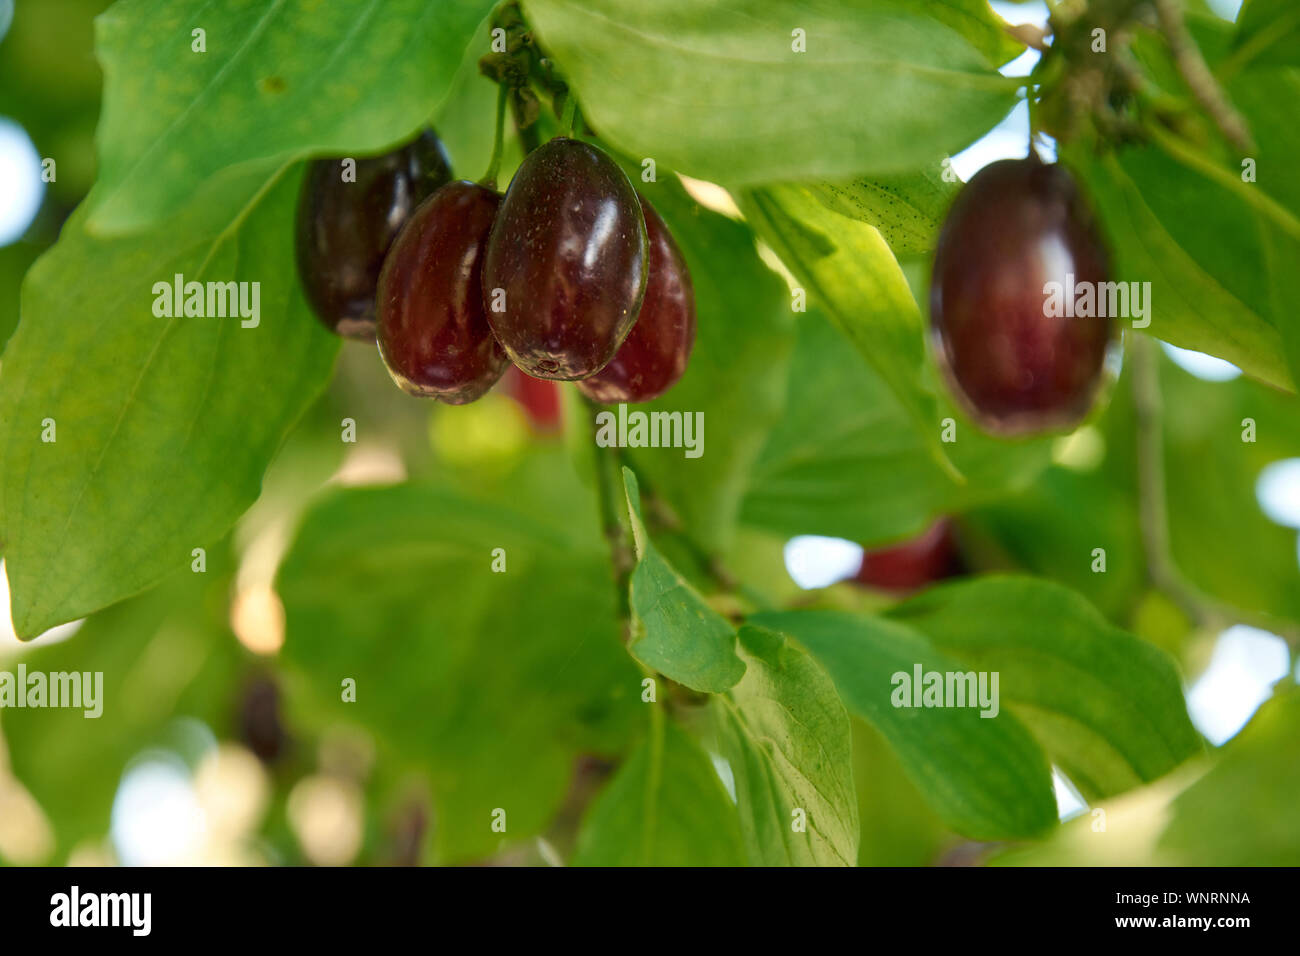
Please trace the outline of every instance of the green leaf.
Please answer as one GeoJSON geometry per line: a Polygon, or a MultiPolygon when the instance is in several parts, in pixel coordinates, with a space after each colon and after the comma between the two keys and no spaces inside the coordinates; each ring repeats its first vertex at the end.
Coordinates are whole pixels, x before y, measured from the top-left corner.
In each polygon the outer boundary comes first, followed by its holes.
{"type": "Polygon", "coordinates": [[[709,759],[692,738],[660,714],[653,717],[650,735],[633,753],[588,810],[580,832],[573,866],[741,866],[745,859],[737,813],[709,759]]]}
{"type": "Polygon", "coordinates": [[[200,184],[234,164],[258,168],[264,181],[285,165],[312,154],[351,155],[378,152],[407,136],[430,117],[447,92],[471,36],[492,5],[490,0],[391,0],[364,6],[289,0],[273,3],[230,2],[215,5],[205,0],[125,0],[97,20],[97,51],[105,72],[104,103],[100,134],[100,185],[87,226],[94,233],[114,233],[140,228],[175,214],[200,184]],[[194,29],[203,29],[206,52],[194,52],[194,29]]]}
{"type": "MultiPolygon", "coordinates": [[[[546,827],[564,798],[574,756],[589,751],[612,754],[625,745],[635,719],[638,674],[620,645],[606,554],[594,536],[582,547],[561,528],[563,514],[532,516],[495,501],[482,501],[432,486],[410,484],[335,492],[311,508],[281,568],[277,588],[285,604],[287,627],[283,656],[300,673],[324,720],[361,723],[392,749],[391,756],[423,770],[433,783],[438,858],[450,862],[480,858],[546,827]],[[492,811],[506,810],[506,836],[491,831],[492,811]],[[355,703],[341,700],[342,681],[356,680],[355,703]],[[504,549],[505,572],[493,572],[494,550],[504,549]]],[[[584,507],[581,489],[570,475],[571,508],[584,507]]]]}
{"type": "Polygon", "coordinates": [[[1263,314],[1272,282],[1267,278],[1268,259],[1261,250],[1249,208],[1219,185],[1191,175],[1176,162],[1148,147],[1098,159],[1074,154],[1068,161],[1084,178],[1111,240],[1115,255],[1115,281],[1150,283],[1152,304],[1148,333],[1173,344],[1222,357],[1263,381],[1281,388],[1293,388],[1279,329],[1263,314]]]}
{"type": "Polygon", "coordinates": [[[1228,61],[1234,71],[1248,64],[1256,66],[1280,65],[1295,66],[1300,65],[1300,9],[1290,0],[1246,0],[1238,14],[1236,32],[1232,42],[1233,50],[1228,61]]]}
{"type": "Polygon", "coordinates": [[[964,669],[935,650],[924,635],[898,622],[839,611],[800,611],[757,614],[750,622],[795,637],[826,668],[848,709],[869,721],[888,740],[915,785],[948,826],[970,838],[990,840],[1037,836],[1054,826],[1057,818],[1049,765],[1041,749],[1018,720],[1005,710],[985,718],[976,707],[932,708],[896,707],[891,703],[896,673],[912,677],[917,666],[925,672],[960,672],[964,669]]]}
{"type": "Polygon", "coordinates": [[[1210,771],[1173,800],[1170,822],[1157,843],[1161,852],[1170,854],[1172,865],[1225,866],[1300,866],[1300,813],[1297,809],[1296,793],[1300,791],[1300,691],[1292,685],[1264,703],[1246,727],[1223,747],[1210,771]]]}
{"type": "Polygon", "coordinates": [[[1007,24],[992,9],[987,0],[931,0],[933,1],[916,5],[931,17],[951,27],[963,36],[985,56],[991,66],[1000,66],[1024,52],[1025,47],[1006,32],[1007,24]]]}
{"type": "MultiPolygon", "coordinates": [[[[1151,145],[1127,148],[1099,159],[1080,147],[1064,152],[1065,158],[1084,175],[1114,245],[1118,279],[1150,282],[1152,306],[1149,333],[1172,343],[1225,358],[1267,384],[1293,391],[1300,378],[1300,277],[1291,265],[1300,258],[1300,187],[1286,171],[1300,144],[1300,132],[1291,121],[1290,105],[1300,94],[1300,69],[1254,69],[1235,74],[1225,88],[1258,142],[1253,154],[1245,158],[1206,128],[1196,145],[1153,126],[1151,145]],[[1248,159],[1255,178],[1245,177],[1248,159]]],[[[1145,48],[1158,71],[1177,73],[1160,59],[1158,46],[1145,48]]],[[[1170,95],[1190,96],[1174,87],[1170,95]]]]}
{"type": "Polygon", "coordinates": [[[630,469],[623,468],[623,478],[638,560],[630,581],[630,601],[633,618],[633,636],[628,650],[644,665],[685,686],[706,693],[721,692],[735,685],[745,673],[745,665],[736,654],[736,635],[732,626],[706,603],[686,579],[662,557],[647,534],[642,518],[640,492],[636,476],[630,469]]]}
{"type": "Polygon", "coordinates": [[[962,841],[945,826],[906,773],[898,757],[881,734],[859,717],[852,720],[853,748],[853,776],[857,794],[860,828],[858,866],[931,866],[938,861],[946,847],[962,841]]]}
{"type": "Polygon", "coordinates": [[[751,468],[781,411],[785,371],[794,336],[789,294],[784,282],[759,259],[750,228],[695,204],[675,176],[661,175],[655,183],[641,182],[638,174],[633,182],[666,221],[690,269],[697,308],[697,336],[685,376],[662,397],[641,410],[703,414],[702,455],[689,459],[681,448],[626,449],[641,478],[672,506],[699,544],[719,551],[729,546],[751,468]]]}
{"type": "Polygon", "coordinates": [[[832,211],[875,227],[897,257],[930,253],[935,247],[940,227],[961,184],[945,181],[938,165],[930,164],[917,171],[893,176],[862,178],[839,183],[821,182],[808,184],[809,192],[832,211]]]}
{"type": "Polygon", "coordinates": [[[1052,465],[1020,494],[1010,496],[963,515],[964,526],[993,537],[1014,565],[1063,584],[1082,594],[1109,616],[1121,618],[1131,612],[1146,588],[1146,567],[1141,541],[1138,509],[1133,483],[1113,480],[1109,470],[1088,472],[1052,465]],[[1100,548],[1106,553],[1106,572],[1094,572],[1094,550],[1100,548]]]}
{"type": "Polygon", "coordinates": [[[68,222],[57,245],[33,266],[23,288],[22,319],[6,350],[0,377],[0,533],[8,559],[14,629],[25,638],[143,590],[171,572],[190,573],[191,549],[212,545],[257,497],[262,474],[283,438],[329,377],[338,344],[308,312],[295,278],[291,229],[299,177],[289,175],[242,207],[230,203],[243,189],[201,192],[177,219],[155,230],[108,242],[86,234],[84,208],[68,222]],[[261,321],[247,328],[241,316],[156,318],[154,284],[172,282],[177,273],[189,281],[258,283],[261,321]],[[42,441],[46,420],[54,420],[56,442],[42,441]]]}
{"type": "Polygon", "coordinates": [[[928,437],[930,450],[939,464],[957,476],[939,440],[940,426],[934,396],[920,384],[925,355],[923,321],[904,275],[885,240],[874,226],[837,214],[818,201],[806,186],[773,186],[743,194],[740,205],[760,236],[766,241],[885,382],[911,418],[918,433],[928,437]]]}
{"type": "Polygon", "coordinates": [[[806,654],[773,632],[746,626],[739,633],[747,674],[728,694],[716,696],[712,702],[723,753],[733,772],[740,818],[751,865],[854,865],[857,859],[858,839],[857,805],[852,772],[852,742],[848,715],[825,671],[806,654]],[[794,831],[795,811],[802,811],[805,831],[794,831]]]}
{"type": "MultiPolygon", "coordinates": [[[[849,538],[865,544],[877,544],[917,534],[936,517],[1023,491],[1047,463],[1050,441],[1008,442],[988,437],[974,427],[958,426],[957,441],[946,446],[968,481],[958,486],[935,462],[928,443],[882,380],[855,350],[846,348],[844,337],[815,309],[801,317],[787,384],[786,412],[772,432],[753,471],[741,514],[743,522],[787,535],[816,534],[849,538]]],[[[936,423],[955,411],[936,412],[936,423]]]]}
{"type": "MultiPolygon", "coordinates": [[[[958,32],[933,17],[918,16],[918,4],[886,0],[865,0],[851,5],[777,0],[757,5],[741,0],[727,0],[705,5],[689,0],[664,0],[650,4],[627,0],[525,0],[525,11],[542,44],[574,86],[583,112],[603,137],[630,156],[655,158],[659,167],[730,185],[905,171],[961,149],[997,123],[1013,105],[1016,81],[997,76],[984,56],[958,32]],[[806,31],[806,52],[793,52],[795,29],[806,31]]],[[[937,3],[920,7],[950,16],[957,5],[937,3]]]]}
{"type": "Polygon", "coordinates": [[[1157,648],[1109,624],[1092,606],[1068,589],[1042,579],[987,576],[936,587],[890,611],[889,616],[927,635],[938,649],[974,669],[1000,672],[1002,698],[1042,741],[1051,757],[1088,799],[1110,796],[1161,776],[1201,749],[1200,739],[1187,716],[1180,680],[1169,658],[1157,648]]]}

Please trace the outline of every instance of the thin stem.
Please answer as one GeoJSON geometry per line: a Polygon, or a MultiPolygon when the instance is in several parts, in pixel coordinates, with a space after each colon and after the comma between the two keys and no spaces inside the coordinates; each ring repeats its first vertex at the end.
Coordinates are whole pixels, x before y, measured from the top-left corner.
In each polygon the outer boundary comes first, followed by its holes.
{"type": "MultiPolygon", "coordinates": [[[[636,564],[636,556],[629,544],[627,531],[622,522],[622,467],[628,464],[622,448],[614,447],[596,450],[596,482],[603,532],[610,545],[621,610],[630,628],[630,609],[628,605],[628,582],[636,564]]],[[[646,522],[673,535],[720,592],[740,596],[759,609],[771,609],[771,603],[740,581],[726,566],[720,557],[702,546],[687,534],[681,520],[644,475],[638,471],[638,479],[646,522]]],[[[583,398],[595,428],[595,416],[601,409],[596,403],[583,398]]]]}
{"type": "Polygon", "coordinates": [[[507,84],[501,83],[498,88],[494,144],[488,168],[481,182],[483,186],[495,190],[501,163],[503,148],[503,132],[505,111],[509,90],[507,84]]]}
{"type": "Polygon", "coordinates": [[[524,118],[522,109],[516,99],[512,97],[512,110],[514,122],[524,155],[528,155],[540,146],[540,137],[536,121],[527,125],[523,125],[524,118]]]}
{"type": "MultiPolygon", "coordinates": [[[[629,536],[622,520],[622,509],[619,503],[622,497],[621,488],[620,462],[616,455],[602,454],[599,448],[595,454],[597,495],[601,518],[602,531],[609,545],[622,635],[625,642],[631,638],[631,614],[629,592],[631,575],[636,565],[635,554],[629,542],[629,536]]],[[[598,410],[594,404],[584,399],[595,427],[595,415],[598,410]]]]}
{"type": "Polygon", "coordinates": [[[1185,23],[1181,0],[1155,0],[1155,5],[1162,32],[1173,56],[1177,69],[1194,96],[1228,141],[1242,153],[1252,153],[1255,147],[1246,122],[1234,108],[1208,66],[1185,23]]]}
{"type": "Polygon", "coordinates": [[[1158,348],[1154,340],[1144,335],[1134,335],[1130,353],[1137,434],[1137,456],[1140,527],[1148,578],[1152,586],[1166,595],[1198,626],[1211,630],[1221,630],[1238,622],[1274,633],[1285,640],[1294,654],[1300,647],[1300,629],[1282,623],[1269,616],[1232,607],[1204,593],[1183,576],[1173,559],[1169,535],[1162,426],[1162,405],[1158,374],[1158,348]]]}
{"type": "Polygon", "coordinates": [[[576,122],[577,102],[571,90],[565,92],[565,102],[561,119],[560,126],[563,135],[572,138],[576,122]]]}

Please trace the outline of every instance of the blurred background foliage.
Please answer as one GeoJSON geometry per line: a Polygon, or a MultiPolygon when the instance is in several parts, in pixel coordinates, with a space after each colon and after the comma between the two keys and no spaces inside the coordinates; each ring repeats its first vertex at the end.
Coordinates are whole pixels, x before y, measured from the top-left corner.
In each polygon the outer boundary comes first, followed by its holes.
{"type": "MultiPolygon", "coordinates": [[[[25,645],[0,632],[0,669],[103,671],[107,706],[97,721],[65,710],[0,711],[0,861],[7,863],[528,863],[600,858],[578,837],[582,815],[647,732],[633,696],[636,669],[621,648],[586,444],[560,426],[580,413],[567,387],[559,401],[512,376],[479,404],[453,409],[412,401],[392,387],[373,349],[346,343],[332,379],[275,456],[257,501],[225,539],[207,548],[205,574],[179,570],[153,588],[25,645]],[[334,683],[342,672],[382,699],[354,719],[334,683]],[[485,537],[507,549],[511,587],[489,588],[485,537]],[[513,809],[507,837],[485,823],[504,800],[513,809]],[[356,444],[340,442],[342,419],[360,422],[356,444]]],[[[823,299],[792,319],[786,270],[729,202],[705,184],[666,175],[643,188],[669,223],[692,266],[700,308],[700,335],[687,377],[659,406],[705,411],[709,452],[698,467],[679,456],[631,452],[630,459],[695,537],[660,529],[658,547],[693,582],[709,583],[697,545],[720,551],[734,574],[775,604],[876,610],[895,598],[849,582],[857,554],[920,533],[936,516],[951,515],[970,571],[1021,571],[1062,582],[1087,597],[1107,618],[1173,654],[1212,752],[1153,784],[1089,808],[1058,773],[1057,794],[1065,826],[1031,848],[973,843],[947,830],[879,733],[856,716],[852,722],[860,864],[1295,863],[1300,857],[1295,800],[1300,722],[1293,658],[1267,633],[1205,631],[1150,585],[1140,543],[1132,381],[1120,371],[1101,410],[1074,435],[1006,445],[967,430],[950,452],[969,483],[952,483],[886,369],[846,344],[843,332],[865,306],[853,276],[823,277],[823,299]],[[798,573],[791,537],[835,537],[857,548],[845,569],[811,581],[798,573]],[[1106,573],[1093,571],[1093,548],[1106,549],[1106,573]]],[[[1293,629],[1300,627],[1296,531],[1261,511],[1255,488],[1266,466],[1300,458],[1300,406],[1294,396],[1247,378],[1197,375],[1160,353],[1173,557],[1190,580],[1217,600],[1293,629]],[[1256,422],[1257,441],[1235,441],[1245,418],[1256,422]]],[[[0,0],[0,107],[59,168],[27,233],[0,249],[0,344],[17,325],[20,280],[92,185],[101,88],[91,26],[106,0],[0,0]]],[[[435,121],[460,174],[471,177],[488,164],[494,91],[467,56],[435,121]]],[[[784,199],[786,209],[828,230],[863,207],[849,183],[784,199]]],[[[924,282],[925,239],[882,228],[903,265],[897,281],[924,282]]],[[[918,369],[923,397],[949,415],[932,367],[918,369]]],[[[513,137],[507,146],[502,182],[521,159],[513,137]]],[[[469,48],[486,49],[486,21],[469,48]]]]}

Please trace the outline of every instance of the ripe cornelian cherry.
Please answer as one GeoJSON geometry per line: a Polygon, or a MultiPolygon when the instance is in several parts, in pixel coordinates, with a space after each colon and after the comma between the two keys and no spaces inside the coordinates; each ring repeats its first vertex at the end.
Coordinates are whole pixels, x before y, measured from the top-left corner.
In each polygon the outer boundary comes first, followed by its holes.
{"type": "Polygon", "coordinates": [[[1053,282],[1067,292],[1091,283],[1095,291],[1108,277],[1108,254],[1094,220],[1072,176],[1061,165],[1045,164],[1032,154],[1029,159],[997,161],[980,170],[961,191],[947,217],[939,238],[930,287],[931,323],[937,358],[957,398],[980,426],[995,434],[1020,435],[1074,427],[1087,415],[1095,399],[1113,329],[1111,318],[1071,316],[1051,307],[1053,282]]]}
{"type": "Polygon", "coordinates": [[[696,317],[693,288],[688,267],[668,228],[652,205],[641,195],[648,242],[648,272],[645,296],[636,323],[613,359],[597,374],[578,383],[579,391],[601,403],[647,402],[660,396],[680,379],[686,368],[695,337],[696,317]]]}
{"type": "Polygon", "coordinates": [[[328,328],[344,336],[366,340],[374,338],[376,289],[385,254],[419,203],[452,179],[450,165],[439,138],[427,129],[412,140],[385,155],[355,159],[355,178],[343,158],[315,160],[308,165],[299,197],[296,226],[296,262],[306,297],[318,319],[328,328]]]}
{"type": "Polygon", "coordinates": [[[409,394],[435,398],[450,404],[465,404],[483,396],[501,376],[510,363],[488,326],[481,289],[484,251],[502,197],[482,185],[462,181],[448,184],[429,197],[416,211],[398,237],[385,260],[378,287],[378,347],[392,379],[409,394]]]}
{"type": "Polygon", "coordinates": [[[547,142],[525,157],[508,188],[489,242],[483,277],[489,323],[513,362],[528,374],[544,379],[579,380],[593,375],[609,363],[633,326],[645,292],[647,265],[646,227],[638,198],[626,175],[602,150],[583,142],[562,137],[547,142]]]}

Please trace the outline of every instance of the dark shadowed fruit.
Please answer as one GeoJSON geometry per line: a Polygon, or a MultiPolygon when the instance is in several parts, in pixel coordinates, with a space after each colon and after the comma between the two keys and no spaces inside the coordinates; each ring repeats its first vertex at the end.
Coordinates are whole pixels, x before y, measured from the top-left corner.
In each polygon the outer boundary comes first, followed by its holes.
{"type": "Polygon", "coordinates": [[[515,365],[537,378],[578,381],[597,372],[612,359],[637,318],[646,286],[647,243],[644,220],[635,191],[619,167],[599,149],[574,139],[556,138],[538,148],[523,161],[509,186],[489,243],[484,275],[484,295],[493,329],[515,365]]]}
{"type": "Polygon", "coordinates": [[[308,164],[297,209],[296,256],[298,270],[309,305],[326,327],[350,338],[371,339],[374,335],[376,286],[386,253],[418,204],[451,179],[450,165],[441,143],[428,129],[413,140],[384,156],[356,159],[355,181],[344,181],[343,159],[321,159],[308,164]]]}
{"type": "Polygon", "coordinates": [[[962,566],[949,519],[939,519],[919,536],[889,547],[865,552],[858,573],[853,580],[879,589],[902,592],[917,590],[929,584],[961,573],[962,566]]]}
{"type": "Polygon", "coordinates": [[[994,162],[980,171],[961,191],[946,219],[939,238],[931,283],[930,307],[937,357],[959,400],[983,428],[1000,434],[1023,434],[1074,426],[1087,415],[1095,398],[1113,327],[1111,318],[1070,316],[1054,306],[1046,284],[1059,282],[1062,293],[1107,281],[1108,255],[1092,217],[1072,177],[1064,168],[1032,158],[994,162]]]}
{"type": "Polygon", "coordinates": [[[411,394],[459,405],[475,400],[489,390],[510,364],[487,323],[481,289],[485,247],[502,197],[494,191],[474,183],[461,181],[446,185],[426,200],[416,211],[398,237],[384,263],[378,289],[378,347],[394,382],[411,394]]]}
{"type": "Polygon", "coordinates": [[[597,374],[580,382],[577,388],[593,400],[604,403],[649,401],[663,394],[680,379],[686,368],[695,337],[696,319],[693,289],[688,268],[668,228],[647,200],[641,197],[648,242],[648,266],[646,292],[636,323],[613,359],[597,374]]]}
{"type": "Polygon", "coordinates": [[[283,720],[280,691],[275,681],[268,676],[259,675],[251,679],[244,688],[239,700],[237,719],[240,738],[258,758],[267,763],[272,763],[280,759],[288,751],[290,742],[283,720]]]}

